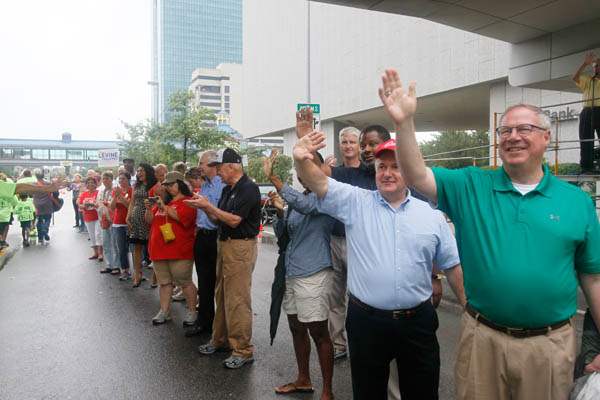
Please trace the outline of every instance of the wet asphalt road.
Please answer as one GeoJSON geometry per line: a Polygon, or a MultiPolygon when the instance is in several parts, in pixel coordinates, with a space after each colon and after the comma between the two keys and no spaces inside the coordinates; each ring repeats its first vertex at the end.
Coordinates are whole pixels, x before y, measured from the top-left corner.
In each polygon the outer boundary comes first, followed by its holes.
{"type": "MultiPolygon", "coordinates": [[[[121,282],[113,276],[99,274],[100,263],[86,259],[90,254],[87,236],[74,232],[71,204],[66,201],[65,207],[56,217],[56,224],[51,227],[51,244],[46,247],[37,246],[21,250],[18,225],[13,223],[9,240],[16,249],[13,257],[0,272],[0,399],[180,399],[318,399],[321,385],[320,374],[314,348],[311,359],[311,372],[316,392],[312,395],[275,396],[272,387],[295,380],[296,368],[289,329],[282,318],[274,345],[269,346],[268,327],[268,313],[272,272],[276,259],[276,246],[261,244],[253,284],[255,364],[237,371],[225,370],[221,364],[226,355],[208,357],[197,354],[197,346],[207,341],[209,337],[184,338],[181,324],[184,308],[182,304],[173,304],[173,322],[156,327],[151,324],[151,319],[158,309],[158,291],[150,288],[147,282],[140,288],[133,289],[130,282],[121,282]]],[[[441,306],[439,310],[440,327],[438,331],[442,359],[440,389],[440,399],[453,399],[452,371],[459,319],[454,307],[441,306]]],[[[335,364],[334,391],[337,399],[351,399],[350,363],[345,360],[335,364]]]]}

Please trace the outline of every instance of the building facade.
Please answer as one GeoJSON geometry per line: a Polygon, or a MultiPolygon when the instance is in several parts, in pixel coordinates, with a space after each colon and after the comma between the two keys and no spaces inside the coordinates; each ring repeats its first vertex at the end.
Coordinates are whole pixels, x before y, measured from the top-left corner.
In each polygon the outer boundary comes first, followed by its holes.
{"type": "Polygon", "coordinates": [[[198,68],[193,71],[191,82],[189,89],[194,95],[195,105],[198,107],[204,107],[214,112],[217,117],[217,124],[226,124],[238,132],[241,131],[241,126],[242,78],[242,66],[238,64],[225,63],[218,65],[215,69],[205,68],[198,68]]]}
{"type": "MultiPolygon", "coordinates": [[[[392,129],[390,121],[383,109],[377,91],[385,68],[397,68],[404,82],[416,81],[419,106],[416,121],[417,131],[482,130],[493,131],[495,114],[518,102],[527,102],[543,107],[559,119],[553,128],[553,141],[557,135],[560,141],[559,163],[578,162],[579,154],[575,141],[578,137],[578,114],[581,109],[580,94],[569,78],[581,62],[586,51],[595,49],[590,43],[600,43],[600,35],[596,32],[581,38],[575,34],[590,22],[567,21],[572,27],[566,29],[573,42],[567,58],[556,60],[550,75],[528,69],[527,79],[517,79],[514,75],[521,66],[533,62],[527,49],[536,49],[530,35],[516,38],[524,42],[514,43],[517,29],[498,22],[494,36],[486,30],[466,29],[490,23],[476,15],[461,15],[468,9],[459,9],[453,14],[438,10],[438,14],[471,25],[458,29],[444,19],[434,22],[432,17],[416,17],[396,14],[392,7],[409,7],[414,2],[398,2],[338,1],[348,5],[376,4],[383,9],[377,11],[299,0],[245,0],[244,5],[244,68],[243,135],[248,137],[281,135],[284,139],[285,153],[290,154],[295,139],[294,118],[297,103],[317,103],[321,105],[321,128],[327,135],[327,147],[323,153],[339,155],[336,135],[343,127],[351,125],[361,128],[371,124],[381,124],[392,129]]],[[[542,60],[556,54],[558,50],[540,46],[534,56],[542,60]]],[[[423,1],[434,7],[448,7],[446,3],[423,1]]],[[[554,153],[551,148],[545,157],[554,164],[554,153]]],[[[565,13],[557,13],[556,26],[565,13]]],[[[414,8],[421,13],[426,9],[414,8]]]]}
{"type": "Polygon", "coordinates": [[[197,68],[212,68],[224,62],[241,63],[242,59],[242,0],[153,0],[152,79],[149,83],[153,91],[152,100],[153,120],[161,122],[168,120],[168,101],[171,94],[176,91],[189,89],[191,72],[197,68]]]}

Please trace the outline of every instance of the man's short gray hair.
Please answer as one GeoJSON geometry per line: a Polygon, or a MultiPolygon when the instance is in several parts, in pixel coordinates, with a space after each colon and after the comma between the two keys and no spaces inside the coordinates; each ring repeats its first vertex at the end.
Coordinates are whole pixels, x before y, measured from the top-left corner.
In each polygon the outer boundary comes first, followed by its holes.
{"type": "Polygon", "coordinates": [[[211,160],[216,158],[217,154],[217,152],[213,150],[207,150],[203,152],[201,152],[198,154],[198,158],[200,161],[203,157],[207,157],[211,160]]]}
{"type": "Polygon", "coordinates": [[[358,141],[360,134],[360,130],[355,127],[351,126],[349,126],[340,130],[338,135],[339,137],[339,141],[341,142],[343,138],[343,136],[347,135],[351,135],[355,136],[358,141]]]}
{"type": "Polygon", "coordinates": [[[543,129],[550,130],[552,125],[551,124],[551,120],[548,114],[539,107],[529,104],[524,103],[520,103],[508,107],[502,115],[500,119],[499,125],[501,126],[503,120],[507,113],[515,109],[524,108],[529,110],[537,114],[538,118],[538,126],[543,129]]]}

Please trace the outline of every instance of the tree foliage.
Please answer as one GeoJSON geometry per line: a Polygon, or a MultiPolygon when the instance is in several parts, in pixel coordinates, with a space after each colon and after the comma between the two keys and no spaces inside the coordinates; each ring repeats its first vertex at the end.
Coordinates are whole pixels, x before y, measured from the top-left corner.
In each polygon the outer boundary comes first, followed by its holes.
{"type": "MultiPolygon", "coordinates": [[[[270,183],[263,170],[264,148],[261,147],[249,148],[245,153],[248,157],[248,161],[247,174],[258,183],[270,183]]],[[[275,160],[273,166],[273,173],[277,176],[284,182],[291,183],[293,162],[292,158],[286,155],[279,154],[275,160]]]]}
{"type": "Polygon", "coordinates": [[[237,142],[228,135],[215,128],[215,115],[210,109],[195,107],[193,92],[179,91],[172,94],[169,100],[169,114],[170,118],[167,123],[159,124],[149,121],[133,124],[124,123],[126,133],[118,137],[122,141],[121,150],[125,157],[132,158],[138,162],[146,162],[152,165],[159,163],[170,165],[177,161],[197,161],[197,152],[225,147],[237,147],[237,142]]]}
{"type": "Polygon", "coordinates": [[[438,159],[446,159],[427,162],[427,166],[437,166],[449,168],[459,168],[473,165],[474,157],[476,166],[485,166],[489,165],[489,137],[487,132],[483,131],[448,131],[434,134],[432,139],[421,144],[421,150],[425,158],[438,159]],[[453,153],[443,154],[438,153],[452,152],[453,153]]]}

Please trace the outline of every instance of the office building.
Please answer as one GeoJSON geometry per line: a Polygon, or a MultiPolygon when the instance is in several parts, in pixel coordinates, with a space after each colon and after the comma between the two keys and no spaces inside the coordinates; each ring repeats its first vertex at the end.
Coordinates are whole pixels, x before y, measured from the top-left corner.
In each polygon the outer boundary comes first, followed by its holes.
{"type": "Polygon", "coordinates": [[[153,0],[152,77],[149,83],[152,87],[152,116],[155,121],[163,122],[168,119],[168,106],[169,96],[176,91],[189,89],[191,72],[197,68],[213,68],[222,63],[242,63],[242,0],[153,0]]]}
{"type": "Polygon", "coordinates": [[[242,70],[240,64],[219,64],[216,69],[200,68],[194,70],[189,90],[194,94],[194,99],[196,107],[204,107],[214,112],[216,116],[216,125],[228,125],[233,129],[237,131],[241,131],[241,112],[242,90],[242,70]]]}

